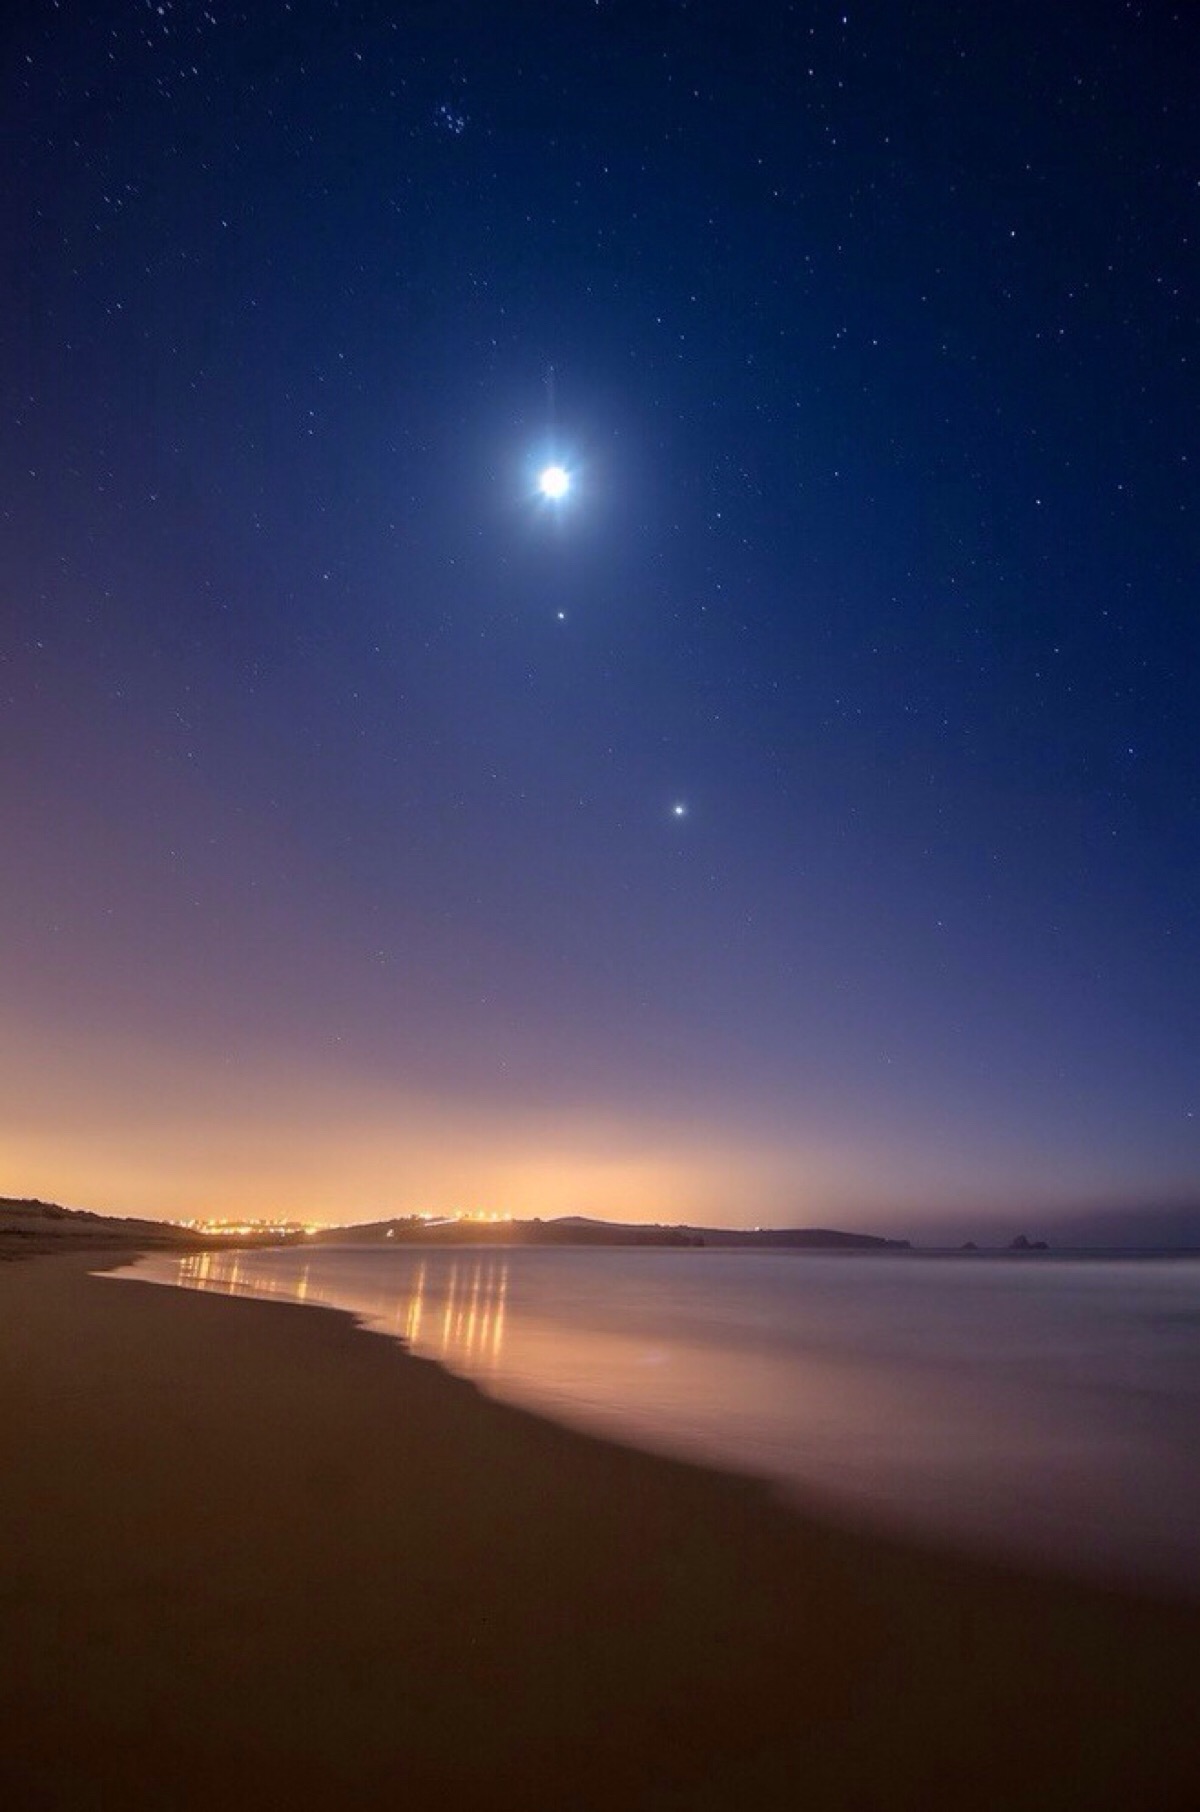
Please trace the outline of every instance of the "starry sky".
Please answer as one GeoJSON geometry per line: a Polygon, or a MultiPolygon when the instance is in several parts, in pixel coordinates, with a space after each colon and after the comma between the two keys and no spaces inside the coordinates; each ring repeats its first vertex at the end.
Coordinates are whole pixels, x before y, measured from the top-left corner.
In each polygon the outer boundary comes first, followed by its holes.
{"type": "Polygon", "coordinates": [[[1195,677],[1197,20],[1181,5],[723,4],[678,0],[52,4],[18,7],[3,50],[0,732],[0,1189],[126,1213],[288,1213],[331,1221],[450,1209],[969,1232],[989,1216],[1198,1201],[1195,677]],[[536,482],[551,460],[571,476],[557,503],[536,482]]]}

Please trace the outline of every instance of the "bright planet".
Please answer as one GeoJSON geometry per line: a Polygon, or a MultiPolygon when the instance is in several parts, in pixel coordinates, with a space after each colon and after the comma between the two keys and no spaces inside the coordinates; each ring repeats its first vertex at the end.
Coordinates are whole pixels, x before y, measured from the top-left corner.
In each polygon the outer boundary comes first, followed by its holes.
{"type": "Polygon", "coordinates": [[[553,464],[548,466],[540,473],[538,482],[541,493],[550,500],[558,500],[564,497],[570,488],[570,475],[561,465],[553,464]]]}

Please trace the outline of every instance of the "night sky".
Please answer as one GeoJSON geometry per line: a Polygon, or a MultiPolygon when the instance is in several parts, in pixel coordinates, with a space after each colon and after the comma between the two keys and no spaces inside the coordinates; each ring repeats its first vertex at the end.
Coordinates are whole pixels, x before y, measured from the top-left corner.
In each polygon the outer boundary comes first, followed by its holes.
{"type": "Polygon", "coordinates": [[[124,1212],[298,1214],[330,1221],[452,1209],[969,1232],[988,1217],[1200,1198],[1197,1131],[1196,389],[1197,15],[1167,4],[716,4],[670,0],[402,4],[123,4],[22,7],[3,57],[0,733],[0,1189],[124,1212]],[[554,503],[536,481],[556,461],[571,485],[554,503]]]}

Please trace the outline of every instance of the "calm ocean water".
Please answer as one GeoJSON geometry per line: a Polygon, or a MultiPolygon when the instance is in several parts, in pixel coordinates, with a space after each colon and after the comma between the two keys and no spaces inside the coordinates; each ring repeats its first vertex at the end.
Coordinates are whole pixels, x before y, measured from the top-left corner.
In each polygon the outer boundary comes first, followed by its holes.
{"type": "Polygon", "coordinates": [[[143,1259],[126,1274],[174,1285],[339,1306],[502,1397],[633,1443],[766,1476],[808,1499],[850,1508],[860,1519],[1200,1595],[1200,1262],[1185,1260],[1007,1259],[660,1250],[399,1249],[327,1247],[143,1259]]]}

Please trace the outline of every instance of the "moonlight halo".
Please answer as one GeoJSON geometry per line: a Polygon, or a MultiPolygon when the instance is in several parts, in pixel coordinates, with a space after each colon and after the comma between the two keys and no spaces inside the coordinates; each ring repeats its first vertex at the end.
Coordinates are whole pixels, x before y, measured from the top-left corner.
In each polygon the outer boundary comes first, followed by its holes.
{"type": "Polygon", "coordinates": [[[564,498],[570,490],[571,481],[569,472],[561,465],[552,463],[541,470],[538,479],[538,488],[542,495],[551,501],[558,501],[564,498]]]}

